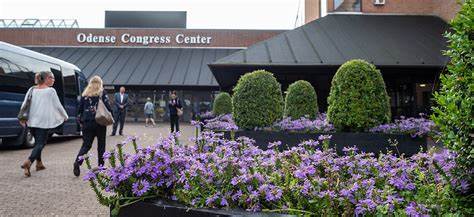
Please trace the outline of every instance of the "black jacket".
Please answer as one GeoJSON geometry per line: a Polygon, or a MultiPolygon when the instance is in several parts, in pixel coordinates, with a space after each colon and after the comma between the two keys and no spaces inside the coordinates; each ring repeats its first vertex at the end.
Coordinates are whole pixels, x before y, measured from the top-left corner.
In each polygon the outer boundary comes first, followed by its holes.
{"type": "Polygon", "coordinates": [[[178,108],[182,109],[182,105],[180,100],[181,99],[177,98],[174,100],[170,100],[168,104],[169,112],[170,116],[176,116],[177,114],[177,108],[178,108]]]}
{"type": "MultiPolygon", "coordinates": [[[[95,121],[95,116],[99,98],[98,96],[89,97],[85,96],[86,97],[81,97],[78,109],[78,116],[80,123],[95,121]]],[[[111,108],[107,94],[106,94],[104,90],[102,97],[102,100],[109,111],[112,112],[112,108],[111,108]]]]}

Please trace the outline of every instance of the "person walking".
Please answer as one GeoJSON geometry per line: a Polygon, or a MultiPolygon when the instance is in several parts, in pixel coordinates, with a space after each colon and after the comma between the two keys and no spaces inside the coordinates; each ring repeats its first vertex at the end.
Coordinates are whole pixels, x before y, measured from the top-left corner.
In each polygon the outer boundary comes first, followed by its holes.
{"type": "Polygon", "coordinates": [[[155,127],[156,126],[154,120],[153,115],[154,117],[154,112],[155,110],[154,105],[151,101],[151,98],[148,97],[144,107],[144,111],[146,120],[145,126],[146,128],[149,124],[150,121],[153,127],[155,127]]]}
{"type": "Polygon", "coordinates": [[[180,131],[179,130],[179,115],[180,117],[183,113],[182,109],[182,105],[179,98],[177,96],[176,91],[172,91],[170,98],[171,98],[168,104],[169,111],[170,117],[171,133],[180,131]]]}
{"type": "Polygon", "coordinates": [[[24,174],[27,178],[31,176],[30,167],[36,159],[36,170],[38,171],[46,169],[43,163],[41,156],[42,151],[47,141],[50,130],[56,128],[68,119],[68,116],[58,97],[56,90],[52,87],[55,81],[54,74],[48,71],[44,71],[36,74],[35,79],[36,86],[31,87],[27,93],[23,102],[20,112],[28,110],[26,118],[20,118],[20,124],[24,127],[28,127],[35,140],[35,145],[29,157],[20,167],[24,170],[24,174]]]}
{"type": "Polygon", "coordinates": [[[125,93],[125,87],[121,86],[123,87],[120,87],[120,92],[116,93],[115,92],[114,98],[115,102],[114,115],[114,119],[113,130],[111,136],[115,136],[118,125],[120,124],[119,135],[123,136],[123,130],[128,104],[128,94],[125,93]]]}
{"type": "Polygon", "coordinates": [[[83,162],[78,158],[88,153],[92,146],[95,137],[97,137],[98,166],[104,165],[103,155],[105,151],[106,141],[106,135],[107,127],[97,123],[95,118],[97,109],[99,102],[99,97],[101,97],[102,101],[109,112],[112,112],[108,97],[103,87],[103,80],[98,76],[93,76],[82,94],[79,105],[78,112],[78,116],[81,126],[83,134],[83,143],[77,155],[73,165],[73,172],[75,176],[80,176],[80,166],[83,162]]]}
{"type": "Polygon", "coordinates": [[[196,97],[192,96],[191,96],[192,112],[192,120],[196,120],[198,119],[199,111],[200,113],[199,108],[199,102],[196,97]]]}

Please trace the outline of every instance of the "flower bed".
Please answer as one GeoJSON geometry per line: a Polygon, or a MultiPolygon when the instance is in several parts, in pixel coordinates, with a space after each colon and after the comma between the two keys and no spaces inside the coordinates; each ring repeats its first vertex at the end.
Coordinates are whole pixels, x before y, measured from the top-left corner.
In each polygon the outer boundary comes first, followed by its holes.
{"type": "MultiPolygon", "coordinates": [[[[120,144],[115,151],[105,153],[110,166],[92,170],[83,177],[90,182],[91,186],[97,194],[99,202],[112,208],[112,215],[120,214],[119,208],[135,202],[153,198],[170,199],[188,207],[201,208],[241,209],[248,211],[314,215],[318,216],[383,215],[421,215],[455,213],[460,211],[456,205],[455,189],[466,190],[466,184],[452,175],[456,155],[450,151],[420,153],[409,158],[397,157],[390,154],[381,154],[377,159],[370,153],[360,153],[354,148],[345,148],[342,156],[337,155],[330,147],[326,136],[323,140],[304,142],[288,150],[279,151],[278,147],[281,143],[271,143],[266,151],[256,147],[251,139],[241,138],[235,141],[224,140],[218,133],[204,132],[190,145],[177,145],[174,136],[160,140],[156,145],[140,148],[133,140],[134,154],[124,154],[120,144]]],[[[86,165],[90,168],[90,160],[86,157],[86,165]]]]}
{"type": "MultiPolygon", "coordinates": [[[[399,135],[409,135],[413,137],[418,137],[422,138],[428,136],[432,137],[439,134],[433,121],[426,119],[424,114],[420,114],[420,117],[413,117],[407,118],[402,116],[400,119],[396,119],[393,123],[379,125],[368,130],[371,133],[379,133],[399,135]]],[[[273,131],[315,133],[327,133],[336,132],[334,126],[328,122],[326,113],[323,113],[318,115],[316,119],[314,120],[304,117],[294,120],[290,118],[285,118],[274,123],[271,127],[261,128],[256,128],[255,131],[273,131]]],[[[205,120],[204,123],[205,129],[220,131],[233,131],[238,130],[238,127],[236,126],[231,114],[227,114],[205,120]]]]}
{"type": "Polygon", "coordinates": [[[278,131],[282,131],[303,132],[307,132],[326,133],[335,131],[334,126],[328,122],[326,114],[322,113],[323,114],[319,114],[315,120],[313,120],[303,117],[299,119],[293,120],[290,118],[286,118],[273,124],[273,130],[278,131]]]}
{"type": "Polygon", "coordinates": [[[433,137],[434,135],[439,134],[433,121],[426,119],[424,114],[420,114],[420,117],[416,118],[412,117],[408,118],[403,117],[403,116],[399,119],[394,121],[394,123],[385,124],[374,127],[369,130],[371,132],[378,132],[390,134],[408,134],[414,137],[424,137],[429,136],[433,137]]]}
{"type": "Polygon", "coordinates": [[[344,146],[356,146],[360,150],[366,152],[378,153],[391,151],[397,154],[403,154],[410,156],[427,149],[427,136],[432,135],[436,132],[432,121],[426,119],[422,116],[419,118],[404,118],[397,120],[392,124],[381,125],[370,130],[370,132],[357,133],[343,132],[336,132],[332,124],[328,123],[325,113],[319,115],[314,121],[304,117],[294,120],[286,118],[273,124],[272,127],[257,129],[250,131],[239,130],[232,118],[232,114],[222,115],[205,121],[204,129],[220,132],[221,131],[225,132],[225,136],[228,140],[234,137],[244,136],[254,139],[258,147],[264,150],[269,142],[280,141],[284,144],[281,149],[295,146],[301,142],[307,140],[316,140],[323,134],[328,134],[332,135],[330,142],[331,147],[335,147],[337,153],[341,154],[344,146]]]}

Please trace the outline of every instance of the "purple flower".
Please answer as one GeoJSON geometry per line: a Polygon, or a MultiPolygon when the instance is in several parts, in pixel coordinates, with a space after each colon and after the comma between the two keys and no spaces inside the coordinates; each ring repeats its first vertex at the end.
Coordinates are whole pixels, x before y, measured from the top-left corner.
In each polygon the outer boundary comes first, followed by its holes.
{"type": "Polygon", "coordinates": [[[221,199],[220,205],[223,206],[228,206],[229,205],[227,201],[223,196],[221,199]]]}
{"type": "Polygon", "coordinates": [[[276,148],[281,146],[282,142],[280,141],[275,141],[277,142],[272,142],[268,144],[268,149],[272,149],[272,148],[276,147],[276,148]]]}
{"type": "Polygon", "coordinates": [[[147,192],[151,187],[149,182],[145,180],[140,180],[134,183],[133,182],[132,188],[133,194],[137,196],[141,196],[147,192]]]}
{"type": "Polygon", "coordinates": [[[405,214],[406,212],[407,216],[414,217],[425,217],[429,216],[428,210],[422,205],[412,201],[412,202],[408,203],[410,204],[405,208],[405,214]]]}
{"type": "Polygon", "coordinates": [[[393,123],[388,124],[384,124],[374,127],[369,130],[371,132],[377,132],[397,134],[409,134],[413,137],[422,137],[428,135],[434,135],[439,134],[433,121],[432,121],[423,117],[425,115],[420,113],[420,118],[409,117],[411,118],[406,118],[402,116],[393,123]]]}
{"type": "Polygon", "coordinates": [[[234,122],[231,114],[224,114],[226,115],[221,115],[214,118],[213,119],[205,120],[205,128],[212,130],[223,131],[234,131],[238,130],[238,128],[236,124],[234,122]]]}
{"type": "Polygon", "coordinates": [[[105,152],[104,152],[103,156],[104,160],[105,160],[109,159],[112,155],[112,153],[108,151],[107,151],[105,152]]]}
{"type": "Polygon", "coordinates": [[[201,125],[202,123],[203,122],[192,120],[191,121],[191,125],[197,127],[201,125]]]}
{"type": "Polygon", "coordinates": [[[216,194],[214,195],[213,195],[207,198],[206,201],[206,205],[211,207],[214,202],[218,199],[218,195],[216,194]]]}
{"type": "Polygon", "coordinates": [[[273,127],[279,130],[290,131],[302,131],[325,132],[330,132],[334,131],[334,129],[333,125],[328,122],[326,114],[322,114],[318,115],[318,116],[315,120],[311,120],[306,117],[302,117],[294,120],[288,117],[281,120],[273,124],[273,127]]]}
{"type": "Polygon", "coordinates": [[[84,181],[88,181],[95,180],[97,178],[95,173],[91,171],[89,171],[84,175],[83,179],[84,181]]]}
{"type": "Polygon", "coordinates": [[[320,141],[330,140],[332,137],[332,135],[320,135],[318,138],[319,142],[320,141]]]}

